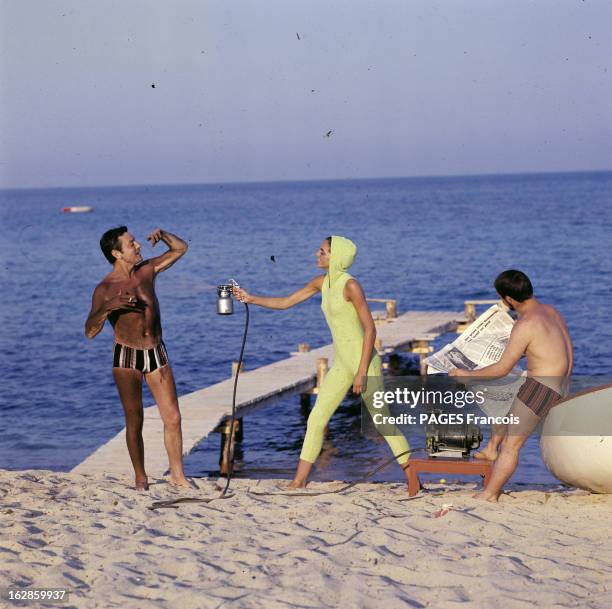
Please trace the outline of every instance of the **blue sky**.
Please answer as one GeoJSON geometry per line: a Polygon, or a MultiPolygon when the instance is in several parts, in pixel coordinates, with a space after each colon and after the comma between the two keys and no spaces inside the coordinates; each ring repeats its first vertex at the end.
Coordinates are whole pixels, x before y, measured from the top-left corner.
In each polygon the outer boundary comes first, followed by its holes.
{"type": "Polygon", "coordinates": [[[443,175],[612,169],[612,36],[612,3],[605,1],[447,0],[263,2],[236,0],[229,2],[130,0],[125,1],[1,0],[0,81],[0,187],[68,186],[443,175]]]}

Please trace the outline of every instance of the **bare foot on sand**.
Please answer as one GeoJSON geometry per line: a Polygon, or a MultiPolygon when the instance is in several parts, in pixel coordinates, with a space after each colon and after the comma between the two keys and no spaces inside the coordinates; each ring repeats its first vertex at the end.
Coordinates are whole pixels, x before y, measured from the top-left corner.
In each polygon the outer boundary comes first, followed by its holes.
{"type": "Polygon", "coordinates": [[[489,445],[487,445],[483,450],[477,452],[473,454],[476,459],[484,460],[495,461],[498,455],[498,451],[489,445]]]}
{"type": "Polygon", "coordinates": [[[140,479],[136,478],[135,483],[135,490],[140,491],[148,491],[149,489],[148,478],[144,477],[146,478],[140,479]]]}
{"type": "Polygon", "coordinates": [[[307,487],[307,483],[306,481],[302,482],[294,480],[293,481],[283,487],[284,489],[289,490],[303,489],[307,487]]]}
{"type": "Polygon", "coordinates": [[[485,490],[482,491],[477,493],[473,495],[472,494],[472,498],[478,499],[478,500],[490,502],[497,503],[499,498],[499,495],[490,494],[485,490]]]}
{"type": "Polygon", "coordinates": [[[188,488],[194,490],[199,490],[198,486],[191,480],[188,479],[184,476],[175,478],[171,477],[169,482],[173,487],[188,488]]]}

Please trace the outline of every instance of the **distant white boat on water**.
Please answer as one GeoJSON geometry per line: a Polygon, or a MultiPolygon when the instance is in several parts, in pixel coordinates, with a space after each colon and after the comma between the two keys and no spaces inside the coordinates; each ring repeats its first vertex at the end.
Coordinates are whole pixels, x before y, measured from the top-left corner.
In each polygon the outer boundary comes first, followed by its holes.
{"type": "Polygon", "coordinates": [[[69,207],[64,207],[62,208],[62,212],[67,213],[88,213],[93,211],[95,209],[91,206],[67,206],[69,207]]]}

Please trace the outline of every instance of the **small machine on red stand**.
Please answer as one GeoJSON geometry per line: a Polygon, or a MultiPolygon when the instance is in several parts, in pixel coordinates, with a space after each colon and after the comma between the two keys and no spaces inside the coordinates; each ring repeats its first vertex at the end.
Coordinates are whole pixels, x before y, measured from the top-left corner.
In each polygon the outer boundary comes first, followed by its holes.
{"type": "Polygon", "coordinates": [[[469,453],[479,447],[483,437],[478,425],[462,424],[448,424],[432,423],[426,425],[426,447],[427,457],[411,457],[409,472],[409,496],[415,496],[421,488],[419,473],[435,473],[477,475],[483,476],[485,486],[491,473],[492,462],[472,458],[469,453]]]}

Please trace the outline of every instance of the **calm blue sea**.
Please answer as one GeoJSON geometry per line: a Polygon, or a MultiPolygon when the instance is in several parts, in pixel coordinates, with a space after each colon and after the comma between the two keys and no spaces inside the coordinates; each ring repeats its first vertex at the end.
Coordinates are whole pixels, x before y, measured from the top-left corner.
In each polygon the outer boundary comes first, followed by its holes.
{"type": "MultiPolygon", "coordinates": [[[[494,298],[492,282],[498,271],[512,267],[522,269],[532,278],[538,297],[557,306],[566,317],[575,343],[576,374],[609,374],[612,367],[610,240],[612,229],[612,172],[588,173],[344,181],[1,191],[0,198],[2,225],[0,279],[2,285],[0,353],[2,376],[0,467],[11,469],[36,468],[68,470],[123,428],[123,416],[111,375],[112,332],[108,327],[93,341],[86,340],[83,329],[94,287],[110,268],[99,249],[98,238],[109,227],[124,224],[142,241],[145,258],[154,253],[144,238],[157,225],[190,241],[188,255],[157,280],[164,332],[180,395],[226,378],[239,350],[243,326],[242,314],[221,319],[215,312],[216,284],[233,277],[252,292],[281,295],[296,289],[317,273],[313,253],[327,234],[347,235],[360,246],[352,273],[360,279],[369,297],[397,297],[400,309],[461,310],[465,299],[494,298]],[[68,205],[94,205],[92,214],[62,214],[59,209],[68,205]]],[[[289,475],[299,455],[305,420],[296,395],[246,417],[241,472],[245,476],[289,475]]],[[[283,358],[302,341],[318,347],[330,341],[317,297],[287,312],[274,312],[253,308],[245,362],[248,369],[283,358]]],[[[330,437],[316,477],[353,479],[389,456],[386,446],[375,439],[359,437],[359,409],[347,401],[332,420],[330,437]]],[[[529,443],[515,482],[549,482],[553,480],[542,464],[536,439],[529,443]]],[[[218,436],[214,435],[187,458],[188,473],[195,475],[217,470],[218,436]]],[[[393,466],[378,478],[401,479],[401,472],[393,466]]],[[[144,403],[153,403],[147,392],[144,403]]]]}

